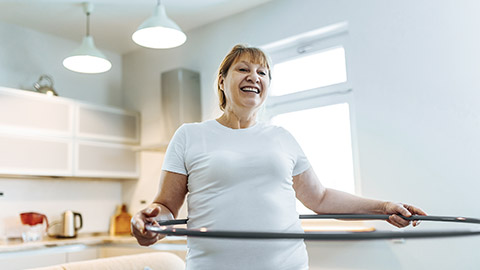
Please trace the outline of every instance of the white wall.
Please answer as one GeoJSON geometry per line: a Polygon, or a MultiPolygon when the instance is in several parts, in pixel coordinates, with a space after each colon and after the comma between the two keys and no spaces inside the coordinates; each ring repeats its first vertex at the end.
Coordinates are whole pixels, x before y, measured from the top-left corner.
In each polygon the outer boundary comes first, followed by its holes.
{"type": "Polygon", "coordinates": [[[54,88],[60,96],[105,105],[123,107],[123,102],[121,82],[122,72],[122,59],[120,55],[99,48],[113,64],[112,69],[106,73],[96,74],[81,74],[65,69],[62,64],[63,59],[79,46],[83,37],[79,36],[77,42],[64,39],[15,25],[5,23],[0,21],[0,86],[26,90],[35,90],[33,86],[42,74],[51,75],[54,81],[54,88]]]}
{"type": "MultiPolygon", "coordinates": [[[[163,141],[160,90],[160,72],[180,67],[201,71],[203,119],[215,117],[216,100],[213,82],[215,71],[222,58],[235,43],[247,43],[259,46],[297,34],[343,21],[348,21],[351,46],[348,52],[349,79],[353,85],[360,161],[361,187],[364,196],[388,200],[408,202],[420,206],[432,215],[462,215],[480,217],[478,193],[480,189],[478,162],[480,158],[480,105],[480,82],[478,74],[480,67],[480,37],[478,33],[480,2],[467,0],[454,1],[438,0],[412,1],[394,1],[374,0],[362,1],[344,0],[304,1],[278,0],[189,32],[187,43],[179,48],[166,51],[139,50],[124,56],[123,84],[125,91],[125,105],[142,111],[143,129],[145,141],[158,142],[163,141]]],[[[308,243],[313,270],[323,266],[332,269],[476,269],[480,263],[475,237],[431,240],[409,240],[403,243],[380,241],[356,243],[308,243]]],[[[423,228],[441,229],[453,226],[448,224],[423,224],[423,228]]],[[[148,189],[152,177],[141,179],[140,184],[148,189]]],[[[159,166],[158,161],[145,160],[145,166],[159,166]]]]}
{"type": "MultiPolygon", "coordinates": [[[[91,103],[110,106],[123,107],[123,100],[121,84],[122,68],[122,59],[120,55],[100,49],[112,63],[113,67],[110,71],[102,74],[80,74],[65,69],[62,64],[63,59],[79,46],[82,38],[78,37],[78,42],[63,39],[18,26],[0,22],[0,86],[26,90],[34,90],[33,85],[43,73],[53,76],[54,88],[60,96],[85,101],[91,103]]],[[[107,232],[111,215],[115,212],[115,206],[122,203],[122,183],[113,181],[92,181],[56,178],[52,179],[39,178],[9,178],[1,177],[0,182],[0,189],[4,194],[0,199],[0,239],[6,236],[18,236],[19,212],[34,211],[46,214],[51,219],[58,219],[63,211],[70,209],[80,212],[84,218],[84,228],[78,232],[107,232]]]]}

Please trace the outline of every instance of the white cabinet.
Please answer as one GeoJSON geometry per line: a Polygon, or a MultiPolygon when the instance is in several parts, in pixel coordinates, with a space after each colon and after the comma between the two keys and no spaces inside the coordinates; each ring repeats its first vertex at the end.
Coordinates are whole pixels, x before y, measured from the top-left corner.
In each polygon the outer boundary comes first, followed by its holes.
{"type": "Polygon", "coordinates": [[[99,140],[105,140],[114,142],[135,143],[139,143],[139,115],[136,113],[118,109],[85,104],[80,104],[76,107],[77,111],[78,119],[76,128],[78,137],[99,140]]]}
{"type": "Polygon", "coordinates": [[[186,257],[187,250],[185,244],[160,244],[158,243],[152,246],[146,247],[137,246],[135,247],[128,245],[105,245],[99,248],[98,253],[98,258],[104,258],[129,255],[146,253],[149,252],[167,252],[172,253],[178,256],[185,261],[186,257]]]}
{"type": "Polygon", "coordinates": [[[72,166],[73,150],[72,141],[65,138],[59,138],[37,135],[27,135],[12,133],[0,132],[0,173],[5,174],[45,175],[66,176],[72,176],[72,166]]]}
{"type": "Polygon", "coordinates": [[[66,255],[66,263],[75,262],[89,260],[97,259],[98,257],[98,252],[99,254],[98,248],[94,246],[89,246],[91,247],[86,247],[83,249],[76,251],[67,252],[66,255]]]}
{"type": "Polygon", "coordinates": [[[57,253],[35,252],[18,252],[16,253],[0,254],[0,269],[16,270],[20,270],[41,267],[45,267],[53,265],[62,264],[66,262],[66,258],[65,253],[57,253]]]}
{"type": "Polygon", "coordinates": [[[133,151],[130,146],[125,145],[99,142],[85,141],[77,141],[75,147],[77,155],[74,173],[76,176],[89,177],[119,177],[134,178],[138,176],[138,165],[137,161],[138,157],[138,153],[133,151]]]}
{"type": "Polygon", "coordinates": [[[0,253],[0,269],[18,270],[50,266],[86,260],[92,260],[98,258],[99,249],[95,246],[88,246],[80,244],[75,245],[43,248],[42,249],[0,253]]]}
{"type": "Polygon", "coordinates": [[[27,91],[0,87],[0,174],[17,175],[67,176],[80,177],[135,178],[139,176],[138,161],[138,154],[131,149],[139,143],[139,113],[121,109],[84,103],[64,98],[47,96],[43,94],[27,91]]]}
{"type": "Polygon", "coordinates": [[[55,135],[68,136],[72,133],[73,125],[73,105],[61,98],[51,98],[44,95],[32,92],[5,88],[0,88],[0,130],[15,131],[29,133],[51,134],[55,135]]]}
{"type": "Polygon", "coordinates": [[[139,174],[138,153],[132,150],[132,144],[139,144],[139,113],[113,108],[81,103],[77,105],[75,109],[76,114],[75,136],[75,148],[76,158],[74,164],[74,175],[81,177],[103,177],[126,178],[136,178],[139,174]]]}

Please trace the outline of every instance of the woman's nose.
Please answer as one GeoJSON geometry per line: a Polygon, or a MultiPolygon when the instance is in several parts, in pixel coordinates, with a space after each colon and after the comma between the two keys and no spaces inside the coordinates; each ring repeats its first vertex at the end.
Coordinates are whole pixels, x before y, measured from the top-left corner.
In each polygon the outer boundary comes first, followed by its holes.
{"type": "Polygon", "coordinates": [[[247,80],[250,80],[251,82],[258,83],[260,80],[260,76],[254,72],[252,72],[248,74],[247,80]]]}

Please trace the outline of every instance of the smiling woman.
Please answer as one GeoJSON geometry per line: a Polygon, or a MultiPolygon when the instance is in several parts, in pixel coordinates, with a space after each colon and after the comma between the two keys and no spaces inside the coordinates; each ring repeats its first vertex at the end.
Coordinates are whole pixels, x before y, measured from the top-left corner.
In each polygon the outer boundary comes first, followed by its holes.
{"type": "MultiPolygon", "coordinates": [[[[240,92],[236,91],[233,92],[229,91],[231,85],[227,85],[227,90],[225,90],[225,80],[228,75],[233,78],[237,79],[243,79],[242,76],[245,75],[250,76],[247,81],[243,82],[241,86],[239,86],[242,92],[252,92],[259,95],[261,98],[262,103],[268,94],[268,88],[271,80],[270,65],[265,55],[260,51],[256,49],[237,45],[232,50],[229,55],[227,55],[221,65],[218,73],[217,90],[219,98],[219,103],[221,111],[225,111],[227,104],[226,105],[227,100],[226,95],[235,95],[240,92]]],[[[254,94],[252,97],[256,97],[254,94]]]]}
{"type": "MultiPolygon", "coordinates": [[[[269,59],[260,49],[237,44],[227,55],[219,68],[217,86],[222,114],[219,118],[199,123],[184,124],[176,131],[166,151],[162,171],[160,191],[150,206],[136,214],[132,220],[132,230],[140,245],[152,245],[165,235],[146,230],[146,225],[174,219],[188,194],[187,201],[189,217],[187,227],[195,229],[256,231],[260,223],[264,230],[291,233],[303,233],[295,201],[295,196],[307,207],[317,213],[340,213],[385,214],[391,224],[401,228],[411,223],[397,215],[426,214],[416,207],[358,197],[354,195],[325,187],[320,183],[302,149],[293,136],[284,128],[264,123],[257,122],[257,114],[267,98],[271,79],[269,59]]],[[[247,239],[228,241],[213,239],[188,238],[187,269],[308,269],[308,257],[303,239],[273,240],[258,241],[247,239]]]]}
{"type": "Polygon", "coordinates": [[[218,120],[222,124],[234,128],[237,126],[231,122],[243,119],[240,122],[240,128],[249,125],[243,121],[251,122],[255,121],[258,110],[265,100],[268,95],[268,88],[270,80],[268,76],[269,72],[267,67],[251,62],[245,56],[241,56],[230,68],[229,72],[219,77],[219,82],[218,86],[221,92],[221,95],[225,96],[225,105],[223,109],[224,113],[218,120]]]}

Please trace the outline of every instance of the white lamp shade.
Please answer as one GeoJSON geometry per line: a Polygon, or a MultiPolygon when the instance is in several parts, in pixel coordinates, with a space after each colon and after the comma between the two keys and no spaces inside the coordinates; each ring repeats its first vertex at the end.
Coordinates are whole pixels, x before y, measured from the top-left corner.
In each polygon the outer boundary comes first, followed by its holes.
{"type": "Polygon", "coordinates": [[[64,59],[63,64],[67,69],[77,72],[84,73],[100,73],[105,72],[111,69],[112,65],[100,51],[95,47],[93,39],[91,36],[85,36],[80,47],[75,50],[70,56],[64,59]]]}
{"type": "Polygon", "coordinates": [[[178,25],[169,18],[166,13],[163,5],[157,5],[153,16],[149,18],[138,27],[137,31],[131,36],[134,42],[144,47],[158,49],[164,49],[176,47],[181,45],[185,42],[187,38],[178,25]]]}

